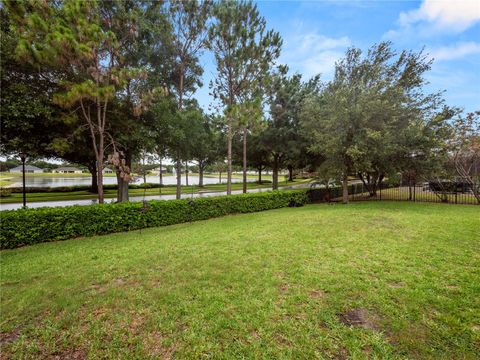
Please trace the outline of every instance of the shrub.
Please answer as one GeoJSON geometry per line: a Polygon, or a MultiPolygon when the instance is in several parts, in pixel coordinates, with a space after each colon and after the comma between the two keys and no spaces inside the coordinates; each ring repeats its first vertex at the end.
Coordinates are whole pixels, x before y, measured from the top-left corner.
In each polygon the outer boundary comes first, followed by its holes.
{"type": "MultiPolygon", "coordinates": [[[[341,186],[333,186],[328,189],[324,188],[312,188],[306,191],[310,203],[311,202],[315,203],[319,202],[323,202],[336,201],[333,199],[340,199],[343,195],[343,190],[341,186]]],[[[348,185],[348,194],[355,194],[355,185],[348,185]]]]}
{"type": "Polygon", "coordinates": [[[232,214],[254,212],[290,206],[290,207],[301,206],[309,200],[304,190],[293,190],[291,191],[276,191],[228,196],[190,199],[111,204],[49,208],[23,209],[0,212],[0,248],[5,249],[38,243],[65,239],[83,236],[88,236],[118,232],[157,226],[162,226],[207,219],[232,214]]]}
{"type": "Polygon", "coordinates": [[[142,183],[137,185],[133,184],[128,186],[133,189],[134,188],[145,189],[158,188],[159,186],[159,184],[146,183],[142,183]]]}
{"type": "Polygon", "coordinates": [[[5,188],[1,188],[0,191],[0,197],[7,197],[11,196],[12,191],[9,189],[5,188]]]}

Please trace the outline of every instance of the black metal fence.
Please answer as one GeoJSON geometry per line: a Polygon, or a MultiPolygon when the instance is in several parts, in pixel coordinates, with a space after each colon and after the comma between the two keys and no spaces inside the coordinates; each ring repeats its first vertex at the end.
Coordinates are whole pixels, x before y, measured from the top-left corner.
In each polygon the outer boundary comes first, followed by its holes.
{"type": "MultiPolygon", "coordinates": [[[[474,196],[474,189],[480,189],[480,184],[474,184],[472,185],[465,181],[457,181],[433,180],[424,182],[401,182],[397,184],[381,183],[374,189],[360,181],[352,183],[348,186],[349,201],[373,201],[386,200],[391,201],[395,200],[402,201],[425,202],[460,204],[480,205],[480,201],[474,196]]],[[[337,186],[329,189],[321,188],[309,189],[309,197],[312,202],[328,202],[332,201],[337,202],[342,200],[342,188],[337,186]]]]}

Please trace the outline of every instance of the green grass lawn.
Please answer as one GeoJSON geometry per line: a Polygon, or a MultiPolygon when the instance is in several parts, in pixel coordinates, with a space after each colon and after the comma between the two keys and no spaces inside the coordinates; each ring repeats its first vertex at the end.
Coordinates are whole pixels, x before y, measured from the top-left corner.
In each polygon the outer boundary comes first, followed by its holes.
{"type": "Polygon", "coordinates": [[[145,358],[280,359],[346,358],[407,359],[476,359],[480,349],[480,209],[475,206],[388,202],[361,202],[348,205],[311,205],[301,208],[288,208],[252,214],[231,216],[193,223],[39,245],[1,252],[1,327],[2,358],[82,358],[141,359],[145,358]]]}

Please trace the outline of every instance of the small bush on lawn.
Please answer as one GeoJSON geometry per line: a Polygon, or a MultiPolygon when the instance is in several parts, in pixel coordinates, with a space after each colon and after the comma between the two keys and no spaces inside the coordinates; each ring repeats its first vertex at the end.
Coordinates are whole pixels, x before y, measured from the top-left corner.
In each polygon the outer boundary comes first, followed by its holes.
{"type": "Polygon", "coordinates": [[[11,192],[12,193],[10,189],[9,189],[4,188],[0,189],[0,197],[7,197],[11,196],[11,192]]]}
{"type": "Polygon", "coordinates": [[[290,206],[291,207],[302,206],[309,200],[304,190],[295,190],[291,191],[276,191],[261,193],[194,199],[188,199],[164,201],[158,201],[81,206],[13,210],[0,212],[0,248],[5,249],[38,243],[65,239],[83,236],[89,236],[156,226],[162,226],[212,218],[230,214],[254,212],[290,206]]]}

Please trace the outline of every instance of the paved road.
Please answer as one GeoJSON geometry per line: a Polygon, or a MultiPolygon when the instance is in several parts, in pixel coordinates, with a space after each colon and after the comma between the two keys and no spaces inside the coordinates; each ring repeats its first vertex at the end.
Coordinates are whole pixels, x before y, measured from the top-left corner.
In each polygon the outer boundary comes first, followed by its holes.
{"type": "MultiPolygon", "coordinates": [[[[91,205],[97,203],[97,199],[75,200],[54,201],[34,202],[28,202],[28,193],[27,196],[27,208],[52,207],[62,207],[76,205],[84,206],[87,205],[91,205]]],[[[130,201],[135,202],[139,202],[145,200],[171,200],[175,199],[175,194],[170,195],[149,195],[144,197],[142,196],[134,196],[130,197],[130,201]]],[[[226,195],[226,190],[221,192],[210,192],[187,194],[182,194],[182,198],[196,198],[203,197],[222,196],[226,195]]],[[[18,209],[22,207],[22,203],[12,203],[8,204],[0,204],[0,211],[18,209]]],[[[302,184],[286,187],[279,187],[284,190],[291,189],[305,188],[309,186],[309,184],[302,184]]],[[[266,188],[259,189],[254,189],[248,190],[249,193],[253,193],[269,191],[272,189],[266,188]]],[[[115,202],[117,198],[109,198],[104,200],[107,202],[115,202]]],[[[243,190],[236,190],[231,192],[234,194],[241,194],[243,190]]]]}

